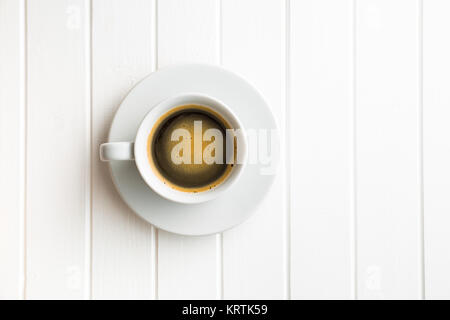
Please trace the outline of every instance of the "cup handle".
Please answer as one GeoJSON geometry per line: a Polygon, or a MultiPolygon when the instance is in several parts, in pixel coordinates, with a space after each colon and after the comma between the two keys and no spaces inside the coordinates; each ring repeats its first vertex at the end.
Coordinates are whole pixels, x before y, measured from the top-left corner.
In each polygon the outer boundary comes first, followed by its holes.
{"type": "Polygon", "coordinates": [[[125,160],[134,160],[134,142],[113,142],[109,143],[104,143],[100,145],[100,161],[125,160]]]}

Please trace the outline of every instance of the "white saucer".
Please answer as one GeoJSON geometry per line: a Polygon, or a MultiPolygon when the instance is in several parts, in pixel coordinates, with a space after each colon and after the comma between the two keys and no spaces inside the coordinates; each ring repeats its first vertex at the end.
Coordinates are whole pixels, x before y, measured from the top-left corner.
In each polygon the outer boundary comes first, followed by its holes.
{"type": "MultiPolygon", "coordinates": [[[[144,219],[159,228],[171,232],[184,235],[205,235],[224,231],[242,222],[250,216],[269,190],[275,175],[260,175],[261,164],[248,164],[238,182],[218,199],[199,204],[181,204],[169,201],[154,193],[142,179],[133,161],[113,161],[109,163],[113,180],[120,194],[129,207],[144,219]]],[[[134,141],[139,124],[152,107],[162,100],[181,92],[195,92],[207,94],[220,100],[229,106],[241,121],[246,129],[276,129],[276,121],[267,104],[260,93],[244,79],[231,72],[216,66],[193,64],[168,67],[151,74],[136,85],[122,102],[113,120],[109,134],[109,142],[134,141]]],[[[279,145],[277,145],[278,150],[272,150],[272,154],[279,154],[279,145]]]]}

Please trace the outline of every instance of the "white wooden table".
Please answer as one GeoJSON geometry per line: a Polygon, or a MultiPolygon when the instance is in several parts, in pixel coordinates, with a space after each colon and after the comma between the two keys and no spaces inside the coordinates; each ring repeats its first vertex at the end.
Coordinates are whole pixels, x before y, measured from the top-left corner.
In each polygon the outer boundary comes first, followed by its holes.
{"type": "Polygon", "coordinates": [[[374,298],[450,298],[450,4],[449,0],[47,0],[0,0],[0,298],[36,299],[47,298],[103,299],[116,298],[163,299],[174,298],[274,298],[278,299],[327,298],[357,299],[374,298]],[[182,237],[157,230],[131,212],[116,193],[105,165],[98,161],[98,145],[106,139],[109,123],[122,98],[141,78],[161,67],[182,62],[218,63],[243,75],[266,96],[282,129],[285,155],[280,173],[264,204],[248,222],[222,234],[197,238],[182,237]]]}

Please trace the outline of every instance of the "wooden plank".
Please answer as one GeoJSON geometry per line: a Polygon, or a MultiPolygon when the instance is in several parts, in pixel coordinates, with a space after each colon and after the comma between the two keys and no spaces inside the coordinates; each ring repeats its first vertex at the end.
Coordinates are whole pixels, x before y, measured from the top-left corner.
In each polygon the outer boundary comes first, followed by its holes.
{"type": "Polygon", "coordinates": [[[92,276],[92,294],[94,299],[150,299],[156,296],[154,248],[155,244],[153,227],[133,213],[120,198],[113,185],[107,166],[99,161],[98,154],[99,145],[106,140],[112,118],[120,103],[129,90],[141,79],[153,70],[154,58],[154,2],[143,0],[114,0],[93,1],[92,16],[92,53],[93,91],[92,96],[93,110],[92,121],[93,147],[92,151],[93,195],[92,203],[93,219],[93,253],[92,276]]]}
{"type": "MultiPolygon", "coordinates": [[[[282,163],[275,182],[270,192],[255,214],[245,223],[224,233],[223,244],[224,299],[281,299],[287,297],[286,241],[287,212],[285,203],[286,197],[284,164],[282,163]]],[[[222,62],[224,66],[243,75],[264,94],[278,121],[279,128],[284,128],[285,116],[285,10],[284,1],[274,0],[262,0],[243,1],[234,0],[222,2],[222,62]]]]}
{"type": "Polygon", "coordinates": [[[358,234],[357,268],[358,298],[413,299],[422,297],[421,208],[420,148],[419,57],[419,10],[418,1],[402,0],[365,0],[357,2],[356,16],[356,131],[357,222],[358,234]]]}
{"type": "Polygon", "coordinates": [[[89,93],[85,86],[89,76],[87,56],[85,51],[88,44],[85,36],[89,19],[87,1],[74,1],[45,0],[45,1],[27,1],[28,66],[27,161],[27,244],[27,276],[26,297],[32,299],[79,299],[85,297],[85,278],[90,276],[85,265],[85,225],[89,218],[89,148],[85,145],[89,138],[89,93]]]}
{"type": "Polygon", "coordinates": [[[353,36],[352,22],[353,12],[352,1],[316,0],[291,1],[291,11],[290,94],[290,163],[291,189],[290,196],[291,218],[291,284],[292,299],[346,299],[353,298],[353,289],[352,196],[352,165],[353,157],[352,114],[353,110],[352,47],[353,36]]]}
{"type": "Polygon", "coordinates": [[[24,200],[25,180],[24,176],[25,146],[25,11],[24,1],[6,0],[0,4],[0,41],[2,48],[0,52],[0,168],[0,193],[2,197],[0,204],[0,255],[1,259],[0,268],[0,299],[23,299],[24,273],[24,200]]]}
{"type": "Polygon", "coordinates": [[[450,44],[446,40],[450,26],[450,21],[448,17],[450,13],[450,2],[443,0],[428,0],[423,2],[423,132],[424,154],[424,205],[425,227],[425,276],[426,282],[425,293],[427,299],[450,299],[450,235],[449,231],[450,225],[450,166],[450,129],[448,122],[450,115],[450,44]]]}
{"type": "MultiPolygon", "coordinates": [[[[221,276],[221,236],[217,235],[201,237],[186,237],[158,231],[158,297],[162,299],[212,299],[221,297],[221,284],[219,280],[221,276]]],[[[207,63],[219,63],[218,17],[219,1],[203,0],[188,1],[182,0],[168,0],[158,2],[158,68],[176,63],[198,62],[207,63]]]]}

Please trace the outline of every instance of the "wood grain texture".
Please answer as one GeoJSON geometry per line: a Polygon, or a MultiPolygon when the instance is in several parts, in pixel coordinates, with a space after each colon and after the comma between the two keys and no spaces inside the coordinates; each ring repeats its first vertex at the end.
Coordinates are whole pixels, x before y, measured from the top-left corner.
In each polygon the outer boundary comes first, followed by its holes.
{"type": "Polygon", "coordinates": [[[92,212],[93,216],[92,227],[93,246],[92,277],[92,297],[96,299],[148,299],[155,298],[154,231],[151,225],[141,219],[128,208],[115,189],[106,164],[100,162],[98,155],[99,145],[107,139],[108,130],[114,114],[123,98],[136,83],[153,70],[154,50],[154,2],[143,0],[121,1],[99,0],[93,2],[92,15],[93,32],[92,37],[92,104],[93,108],[92,119],[92,166],[93,178],[92,212]]]}
{"type": "Polygon", "coordinates": [[[291,218],[291,283],[293,299],[351,299],[353,295],[352,224],[352,106],[352,52],[353,48],[352,9],[352,1],[316,0],[291,1],[291,7],[290,98],[290,149],[291,187],[290,196],[291,218]]]}
{"type": "Polygon", "coordinates": [[[6,0],[0,3],[0,122],[0,192],[1,196],[0,211],[0,299],[23,299],[24,275],[24,216],[25,172],[24,168],[25,154],[25,38],[25,10],[24,1],[6,0]]]}
{"type": "Polygon", "coordinates": [[[428,0],[423,2],[423,123],[424,163],[424,204],[425,226],[425,276],[426,282],[425,295],[426,299],[450,299],[450,242],[450,165],[450,128],[449,124],[450,114],[450,44],[447,40],[450,28],[450,2],[443,0],[428,0]]]}
{"type": "MultiPolygon", "coordinates": [[[[158,231],[158,298],[163,299],[215,299],[221,297],[221,291],[220,272],[221,268],[220,235],[197,237],[188,237],[175,235],[162,231],[158,231]]],[[[162,67],[177,63],[197,62],[206,63],[219,63],[218,17],[219,1],[215,0],[166,0],[158,2],[158,67],[162,67]]]]}
{"type": "MultiPolygon", "coordinates": [[[[287,257],[286,244],[287,209],[285,205],[286,198],[284,160],[282,156],[278,175],[271,190],[255,214],[245,223],[224,233],[223,240],[223,265],[224,299],[282,299],[287,297],[286,268],[287,257]]],[[[257,87],[267,100],[276,118],[284,138],[285,107],[285,7],[283,1],[273,0],[231,1],[227,0],[222,2],[222,62],[223,66],[242,75],[257,87]],[[254,14],[257,6],[259,14],[254,14]]]]}
{"type": "Polygon", "coordinates": [[[420,139],[419,64],[419,7],[417,1],[401,0],[357,0],[356,17],[356,137],[356,155],[358,244],[357,258],[358,298],[417,299],[422,297],[421,216],[420,139]]]}
{"type": "Polygon", "coordinates": [[[450,148],[448,119],[450,115],[450,46],[448,42],[450,3],[444,0],[0,0],[0,298],[25,299],[222,299],[354,299],[450,299],[450,217],[450,148]],[[265,96],[275,115],[285,142],[282,165],[271,191],[256,213],[247,222],[222,234],[204,237],[184,237],[157,230],[128,209],[114,187],[107,166],[98,159],[98,147],[106,138],[114,114],[123,98],[138,81],[159,67],[191,62],[219,64],[246,77],[265,96]]]}
{"type": "Polygon", "coordinates": [[[90,200],[85,188],[89,188],[89,150],[86,145],[89,138],[89,124],[86,120],[89,112],[86,84],[89,75],[86,70],[85,39],[87,17],[86,12],[87,1],[73,1],[43,0],[45,1],[27,1],[28,66],[27,171],[27,251],[27,279],[26,292],[27,298],[34,299],[60,298],[77,299],[84,297],[84,278],[88,276],[85,266],[85,223],[89,216],[86,203],[90,200]]]}

